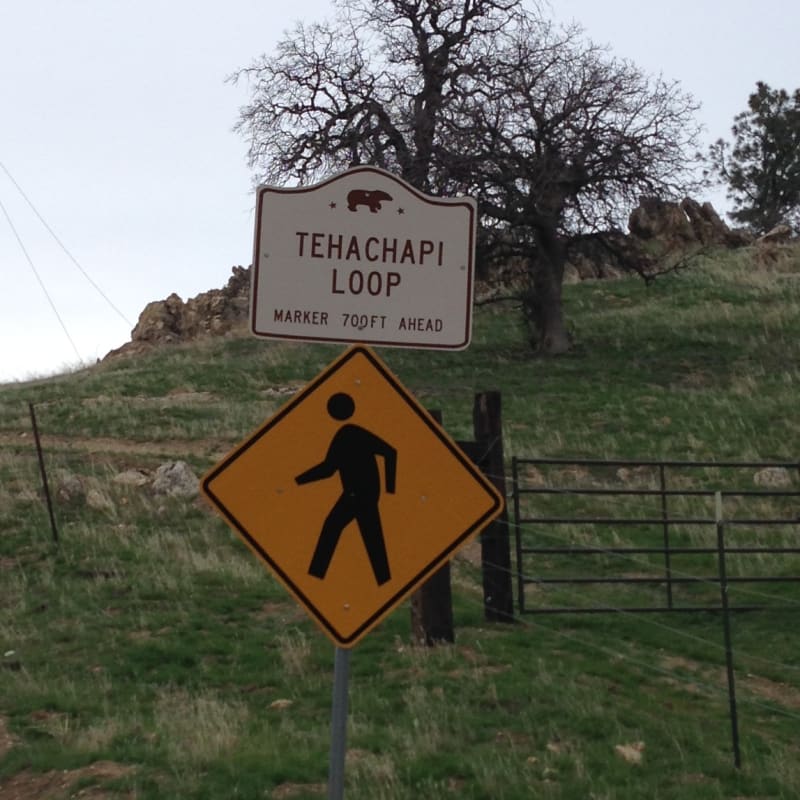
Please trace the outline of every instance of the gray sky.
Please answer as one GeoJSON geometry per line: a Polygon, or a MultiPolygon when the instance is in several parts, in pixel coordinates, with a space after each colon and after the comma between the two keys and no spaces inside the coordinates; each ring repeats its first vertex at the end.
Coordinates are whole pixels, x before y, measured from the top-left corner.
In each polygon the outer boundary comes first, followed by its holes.
{"type": "MultiPolygon", "coordinates": [[[[270,52],[281,34],[296,21],[324,18],[332,6],[325,0],[294,0],[290,4],[261,0],[0,0],[0,161],[78,263],[132,325],[147,302],[176,293],[185,299],[226,283],[232,264],[250,264],[253,234],[252,193],[243,140],[231,131],[240,105],[246,100],[245,88],[224,83],[225,77],[263,52],[270,52]]],[[[582,23],[590,37],[649,71],[677,80],[703,105],[698,117],[708,130],[708,142],[725,135],[758,80],[793,91],[800,83],[800,53],[795,42],[800,25],[800,6],[777,0],[676,0],[660,5],[634,0],[552,0],[553,17],[582,23]]],[[[128,340],[131,326],[113,310],[54,241],[4,171],[0,170],[0,199],[69,334],[68,338],[6,219],[0,210],[0,380],[47,374],[79,362],[70,338],[84,361],[91,362],[128,340]]],[[[709,198],[724,212],[723,194],[709,198]]]]}

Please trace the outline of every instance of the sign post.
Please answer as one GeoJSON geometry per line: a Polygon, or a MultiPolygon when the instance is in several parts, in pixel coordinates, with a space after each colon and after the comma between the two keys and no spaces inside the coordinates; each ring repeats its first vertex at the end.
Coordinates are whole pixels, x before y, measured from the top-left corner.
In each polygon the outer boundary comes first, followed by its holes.
{"type": "Polygon", "coordinates": [[[329,764],[328,800],[342,800],[344,789],[344,779],[346,755],[346,735],[348,712],[349,666],[350,651],[336,646],[335,652],[334,679],[331,726],[331,742],[329,764]]]}
{"type": "Polygon", "coordinates": [[[356,343],[202,478],[202,491],[254,554],[268,567],[335,645],[328,799],[343,798],[350,649],[450,558],[456,549],[502,513],[504,498],[367,345],[456,350],[466,348],[471,340],[476,216],[475,200],[428,197],[387,171],[360,165],[311,187],[287,188],[263,186],[258,189],[250,313],[251,333],[264,338],[356,343]]]}
{"type": "Polygon", "coordinates": [[[455,553],[456,549],[503,512],[504,498],[371,350],[359,345],[353,346],[202,478],[202,491],[251,550],[268,567],[336,645],[330,755],[329,800],[340,800],[343,791],[349,664],[349,650],[455,553]]]}

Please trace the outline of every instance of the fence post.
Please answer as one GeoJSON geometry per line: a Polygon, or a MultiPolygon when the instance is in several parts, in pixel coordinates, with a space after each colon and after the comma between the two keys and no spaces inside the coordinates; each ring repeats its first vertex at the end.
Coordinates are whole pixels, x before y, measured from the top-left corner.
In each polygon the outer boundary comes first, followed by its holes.
{"type": "Polygon", "coordinates": [[[514,521],[516,556],[517,587],[518,593],[518,606],[520,615],[525,613],[525,585],[523,563],[522,533],[520,523],[521,514],[520,501],[519,472],[519,466],[517,456],[512,456],[512,489],[514,512],[514,521]]]}
{"type": "MultiPolygon", "coordinates": [[[[453,617],[450,562],[443,564],[411,597],[411,622],[413,639],[416,643],[432,646],[438,643],[451,643],[455,641],[453,617]]],[[[428,410],[432,417],[441,425],[442,415],[440,410],[428,410]]]]}
{"type": "Polygon", "coordinates": [[[717,535],[719,576],[727,673],[733,753],[735,766],[739,768],[741,763],[735,683],[728,597],[728,586],[726,568],[722,492],[715,492],[715,515],[717,535]]]}
{"type": "MultiPolygon", "coordinates": [[[[481,547],[485,617],[488,622],[509,622],[514,621],[508,513],[504,504],[502,514],[485,528],[481,536],[481,547]]],[[[496,391],[475,394],[473,410],[473,422],[475,439],[486,451],[485,472],[504,499],[506,495],[502,433],[501,394],[496,391]]]]}
{"type": "Polygon", "coordinates": [[[50,521],[52,535],[55,545],[59,546],[59,538],[47,476],[39,432],[33,403],[29,402],[29,409],[34,436],[43,488],[50,521]]]}
{"type": "Polygon", "coordinates": [[[660,489],[661,499],[661,508],[663,524],[663,534],[666,580],[668,609],[672,611],[673,605],[673,599],[669,527],[669,520],[667,507],[666,484],[665,468],[663,462],[659,466],[660,489]]]}

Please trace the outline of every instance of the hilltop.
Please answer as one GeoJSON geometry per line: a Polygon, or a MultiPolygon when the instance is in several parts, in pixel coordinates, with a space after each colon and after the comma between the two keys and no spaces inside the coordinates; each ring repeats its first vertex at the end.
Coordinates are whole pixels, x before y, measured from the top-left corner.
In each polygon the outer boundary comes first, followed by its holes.
{"type": "MultiPolygon", "coordinates": [[[[575,237],[568,244],[564,280],[567,285],[587,280],[618,278],[625,274],[639,274],[648,278],[711,249],[718,252],[756,245],[752,258],[765,264],[791,239],[792,231],[783,225],[757,240],[745,231],[729,229],[709,202],[700,203],[688,197],[677,203],[644,196],[630,214],[627,233],[607,232],[575,237]]],[[[175,293],[162,300],[154,300],[143,309],[127,343],[108,354],[109,358],[146,351],[151,347],[208,337],[241,334],[247,322],[251,276],[251,267],[232,266],[230,278],[222,289],[211,289],[185,301],[175,293]]],[[[528,265],[519,259],[502,254],[494,258],[488,257],[479,265],[475,289],[475,300],[479,304],[517,295],[524,289],[528,265]]]]}

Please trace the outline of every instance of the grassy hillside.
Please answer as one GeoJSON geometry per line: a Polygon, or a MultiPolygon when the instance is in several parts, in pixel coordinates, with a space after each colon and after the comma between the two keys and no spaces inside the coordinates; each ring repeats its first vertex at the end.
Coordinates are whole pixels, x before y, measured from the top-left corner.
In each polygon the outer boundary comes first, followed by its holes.
{"type": "MultiPolygon", "coordinates": [[[[0,798],[208,798],[318,798],[325,794],[333,647],[220,520],[199,500],[163,496],[114,480],[126,470],[152,471],[165,461],[183,459],[200,475],[342,351],[342,347],[265,343],[243,334],[111,361],[86,371],[33,383],[0,386],[0,798]],[[40,491],[27,402],[35,402],[56,503],[62,546],[54,549],[40,491]]],[[[400,608],[352,653],[347,798],[594,798],[797,798],[800,794],[800,667],[797,657],[800,596],[796,587],[779,595],[790,610],[737,615],[734,622],[743,767],[732,767],[721,627],[713,614],[528,617],[504,626],[484,623],[480,577],[473,559],[459,555],[454,562],[456,645],[427,649],[411,646],[408,608],[400,608]]],[[[495,388],[502,391],[506,456],[800,460],[800,255],[783,251],[767,263],[745,251],[718,257],[647,287],[635,279],[586,283],[566,288],[566,308],[578,346],[557,361],[533,358],[512,303],[478,309],[472,346],[462,354],[382,350],[380,356],[425,406],[442,410],[446,427],[456,438],[470,438],[473,392],[495,388]]],[[[786,555],[779,569],[800,575],[798,558],[786,555]]],[[[779,592],[766,585],[757,590],[761,600],[779,592]]],[[[577,605],[584,590],[571,587],[577,605]]]]}

